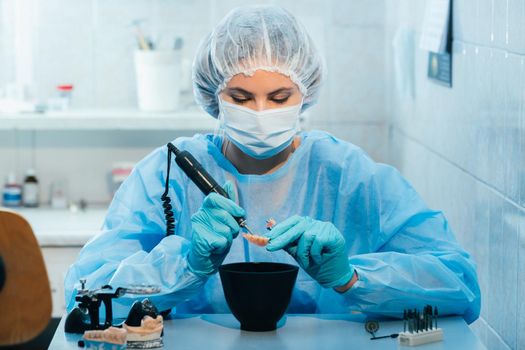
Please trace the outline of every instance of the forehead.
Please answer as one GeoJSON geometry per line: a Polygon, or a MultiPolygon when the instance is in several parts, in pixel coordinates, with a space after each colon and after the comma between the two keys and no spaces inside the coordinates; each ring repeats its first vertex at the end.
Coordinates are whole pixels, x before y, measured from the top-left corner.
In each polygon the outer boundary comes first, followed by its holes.
{"type": "Polygon", "coordinates": [[[287,76],[281,73],[262,70],[257,70],[253,75],[249,76],[241,73],[233,76],[226,86],[228,88],[241,88],[256,94],[259,93],[265,93],[273,91],[280,88],[297,88],[296,84],[287,76]]]}

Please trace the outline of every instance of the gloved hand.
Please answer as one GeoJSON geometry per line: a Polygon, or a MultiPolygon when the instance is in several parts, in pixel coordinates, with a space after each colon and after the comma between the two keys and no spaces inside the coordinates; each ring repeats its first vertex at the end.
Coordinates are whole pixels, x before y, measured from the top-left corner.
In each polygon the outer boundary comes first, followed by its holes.
{"type": "Polygon", "coordinates": [[[226,182],[224,188],[231,200],[215,193],[211,193],[207,195],[200,209],[191,217],[192,227],[192,234],[191,247],[188,257],[189,268],[196,274],[203,277],[216,273],[230,249],[233,239],[237,237],[240,227],[233,217],[245,217],[245,211],[235,203],[235,194],[233,186],[230,182],[226,182]]]}
{"type": "Polygon", "coordinates": [[[275,251],[281,249],[287,251],[310,276],[316,280],[324,287],[337,287],[342,286],[349,282],[352,278],[355,270],[349,264],[347,255],[345,251],[345,239],[339,231],[332,223],[319,221],[313,219],[309,217],[293,216],[274,227],[269,234],[265,236],[269,238],[269,242],[266,247],[268,251],[275,251]]]}

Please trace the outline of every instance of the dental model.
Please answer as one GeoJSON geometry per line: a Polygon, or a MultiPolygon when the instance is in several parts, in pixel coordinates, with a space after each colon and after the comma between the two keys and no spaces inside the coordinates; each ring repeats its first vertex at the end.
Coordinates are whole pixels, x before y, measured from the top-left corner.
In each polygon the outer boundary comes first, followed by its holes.
{"type": "Polygon", "coordinates": [[[122,345],[125,347],[127,336],[127,332],[125,329],[114,327],[109,327],[108,329],[102,330],[95,330],[85,331],[83,337],[87,344],[86,344],[88,349],[92,346],[97,349],[100,348],[99,344],[104,343],[122,345]]]}
{"type": "Polygon", "coordinates": [[[162,336],[163,326],[163,319],[161,315],[158,315],[155,319],[149,316],[145,316],[142,320],[140,326],[130,326],[125,323],[123,325],[127,333],[127,349],[145,349],[158,348],[163,346],[162,336]]]}
{"type": "Polygon", "coordinates": [[[243,234],[243,237],[249,241],[249,242],[261,247],[268,245],[269,239],[263,236],[255,234],[243,234]]]}
{"type": "MultiPolygon", "coordinates": [[[[270,240],[266,237],[260,235],[254,234],[243,234],[243,237],[249,241],[249,242],[261,247],[263,247],[267,245],[269,241],[270,240]]],[[[276,220],[272,218],[271,218],[266,221],[266,228],[269,232],[276,224],[276,220]]]]}

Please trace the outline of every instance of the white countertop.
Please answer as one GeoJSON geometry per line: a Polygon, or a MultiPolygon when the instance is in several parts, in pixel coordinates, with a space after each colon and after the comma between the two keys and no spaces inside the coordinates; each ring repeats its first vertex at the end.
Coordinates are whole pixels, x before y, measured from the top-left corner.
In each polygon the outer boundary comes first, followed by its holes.
{"type": "MultiPolygon", "coordinates": [[[[227,350],[262,349],[297,350],[342,349],[368,349],[372,350],[405,349],[420,349],[431,350],[454,349],[482,350],[486,349],[481,342],[461,317],[448,317],[439,319],[439,326],[444,332],[443,341],[428,344],[415,348],[398,345],[398,340],[389,338],[371,341],[370,336],[364,329],[364,315],[346,314],[312,314],[286,315],[280,321],[276,330],[265,332],[257,332],[243,331],[239,329],[239,322],[230,314],[185,315],[173,314],[172,318],[164,321],[164,349],[177,349],[182,350],[205,349],[227,350]]],[[[65,317],[63,317],[48,349],[78,349],[78,341],[82,335],[64,332],[65,317]]],[[[395,333],[403,330],[403,320],[386,320],[380,322],[379,336],[395,333]]]]}
{"type": "Polygon", "coordinates": [[[74,212],[67,210],[52,209],[48,207],[30,209],[28,208],[16,208],[14,210],[22,215],[30,224],[38,241],[40,246],[83,246],[87,241],[100,232],[107,211],[107,207],[89,207],[84,211],[81,210],[74,212]]]}

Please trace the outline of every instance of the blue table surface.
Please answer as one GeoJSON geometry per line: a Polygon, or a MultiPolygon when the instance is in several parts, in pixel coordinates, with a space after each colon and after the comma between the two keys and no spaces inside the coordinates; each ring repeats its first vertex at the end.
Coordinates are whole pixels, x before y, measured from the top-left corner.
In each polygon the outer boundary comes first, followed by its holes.
{"type": "MultiPolygon", "coordinates": [[[[296,349],[300,350],[341,349],[408,349],[408,347],[400,346],[397,339],[370,340],[370,335],[364,330],[363,315],[323,314],[308,314],[286,315],[279,323],[278,330],[267,332],[255,332],[241,331],[237,320],[230,314],[204,314],[202,315],[172,315],[172,319],[165,320],[164,341],[164,349],[264,349],[279,350],[296,349]]],[[[443,329],[444,335],[444,341],[416,347],[424,350],[451,349],[486,349],[461,317],[447,317],[439,319],[439,327],[443,329]]],[[[64,332],[64,319],[63,317],[48,349],[78,349],[77,342],[82,336],[77,334],[69,334],[64,332]]],[[[403,321],[380,321],[380,328],[376,335],[380,336],[403,331],[403,321]]]]}

